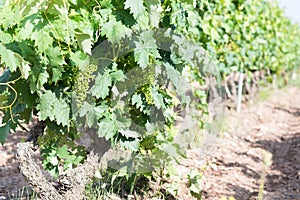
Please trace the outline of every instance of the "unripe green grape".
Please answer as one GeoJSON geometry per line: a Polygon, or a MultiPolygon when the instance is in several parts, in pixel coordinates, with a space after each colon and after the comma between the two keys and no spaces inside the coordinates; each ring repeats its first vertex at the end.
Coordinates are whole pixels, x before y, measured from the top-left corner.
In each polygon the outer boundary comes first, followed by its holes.
{"type": "Polygon", "coordinates": [[[90,63],[90,64],[85,67],[85,68],[80,70],[75,84],[76,100],[76,104],[79,109],[83,104],[84,100],[85,102],[87,98],[87,94],[90,88],[90,82],[95,79],[95,75],[94,74],[97,70],[97,65],[94,63],[90,63]]]}

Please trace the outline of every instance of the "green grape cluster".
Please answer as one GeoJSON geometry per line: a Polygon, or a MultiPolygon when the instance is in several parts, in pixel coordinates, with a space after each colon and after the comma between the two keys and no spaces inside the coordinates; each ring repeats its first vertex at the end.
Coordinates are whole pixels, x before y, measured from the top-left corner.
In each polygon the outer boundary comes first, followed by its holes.
{"type": "Polygon", "coordinates": [[[87,95],[90,88],[91,81],[92,82],[95,78],[95,72],[96,72],[98,68],[96,63],[94,62],[92,62],[88,65],[87,65],[79,71],[78,76],[75,83],[76,104],[76,105],[79,109],[83,104],[83,102],[87,100],[87,95]]]}

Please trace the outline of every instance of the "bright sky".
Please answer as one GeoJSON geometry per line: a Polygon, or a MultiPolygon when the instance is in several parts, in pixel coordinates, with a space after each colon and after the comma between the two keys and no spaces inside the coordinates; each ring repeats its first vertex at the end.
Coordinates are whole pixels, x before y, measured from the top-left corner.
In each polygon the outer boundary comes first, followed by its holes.
{"type": "Polygon", "coordinates": [[[285,7],[286,15],[286,16],[290,17],[293,21],[298,22],[300,25],[300,0],[278,0],[279,4],[283,7],[285,7]]]}

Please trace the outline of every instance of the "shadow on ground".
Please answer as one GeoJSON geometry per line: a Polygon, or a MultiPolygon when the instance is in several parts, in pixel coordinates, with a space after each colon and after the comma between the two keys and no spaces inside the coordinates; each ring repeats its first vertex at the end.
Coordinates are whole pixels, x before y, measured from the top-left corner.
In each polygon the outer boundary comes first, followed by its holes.
{"type": "Polygon", "coordinates": [[[18,132],[10,134],[7,139],[6,143],[2,146],[0,146],[0,199],[10,199],[17,198],[26,195],[27,197],[26,193],[31,193],[31,190],[27,190],[25,187],[27,185],[19,169],[19,165],[15,157],[17,149],[16,144],[26,139],[27,135],[22,132],[18,132]]]}
{"type": "MultiPolygon", "coordinates": [[[[288,132],[283,136],[279,137],[277,141],[275,140],[260,140],[256,142],[255,146],[264,149],[269,152],[273,154],[272,161],[273,161],[269,171],[266,176],[265,186],[265,190],[267,195],[265,199],[279,200],[286,199],[292,199],[290,200],[300,199],[300,118],[299,119],[299,123],[288,123],[288,132]]],[[[276,106],[275,110],[276,109],[286,112],[296,117],[300,117],[300,108],[290,108],[292,109],[278,108],[276,106]]]]}

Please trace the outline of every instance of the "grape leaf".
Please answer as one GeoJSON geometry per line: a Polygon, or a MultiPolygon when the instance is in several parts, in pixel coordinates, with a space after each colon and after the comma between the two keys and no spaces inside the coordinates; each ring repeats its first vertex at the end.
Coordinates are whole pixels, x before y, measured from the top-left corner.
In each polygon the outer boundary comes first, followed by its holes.
{"type": "Polygon", "coordinates": [[[127,141],[122,141],[121,139],[120,143],[120,147],[121,146],[127,149],[134,151],[138,151],[139,147],[139,142],[140,142],[139,140],[127,141]]]}
{"type": "Polygon", "coordinates": [[[14,9],[11,8],[11,6],[3,6],[5,7],[1,7],[0,18],[1,24],[3,28],[7,31],[8,28],[19,22],[22,18],[20,10],[18,8],[14,9]]]}
{"type": "Polygon", "coordinates": [[[163,11],[163,9],[161,5],[160,4],[160,0],[146,0],[146,2],[148,9],[149,13],[150,23],[153,27],[159,28],[160,18],[160,16],[163,11]]]}
{"type": "Polygon", "coordinates": [[[136,107],[139,108],[141,109],[139,110],[142,110],[144,106],[143,107],[143,103],[142,98],[140,94],[135,94],[133,95],[132,96],[132,104],[135,105],[136,103],[136,107]]]}
{"type": "Polygon", "coordinates": [[[28,62],[25,61],[22,56],[8,49],[4,46],[0,44],[0,59],[2,64],[4,62],[12,72],[14,71],[19,67],[23,78],[27,79],[29,75],[29,71],[31,70],[28,62]]]}
{"type": "Polygon", "coordinates": [[[102,28],[101,31],[101,35],[107,37],[108,41],[114,44],[115,44],[119,43],[121,39],[127,37],[125,36],[130,36],[132,31],[124,25],[119,21],[115,21],[117,20],[114,18],[110,20],[108,21],[110,22],[105,23],[102,28]]]}
{"type": "Polygon", "coordinates": [[[112,121],[114,120],[108,118],[104,118],[104,119],[99,122],[101,123],[98,123],[98,128],[99,126],[98,133],[99,137],[105,137],[106,140],[108,140],[112,139],[117,132],[117,127],[115,121],[112,121]]]}
{"type": "Polygon", "coordinates": [[[18,35],[21,40],[25,40],[30,38],[34,30],[34,26],[30,20],[27,20],[25,23],[24,27],[20,28],[20,30],[18,34],[18,35]]]}
{"type": "Polygon", "coordinates": [[[32,33],[31,39],[35,41],[35,46],[39,47],[38,48],[38,52],[41,53],[45,52],[46,49],[50,48],[53,42],[53,40],[49,33],[43,30],[38,31],[32,33]]]}
{"type": "Polygon", "coordinates": [[[88,55],[80,51],[76,51],[75,53],[71,52],[70,57],[70,58],[75,64],[81,68],[82,68],[87,65],[89,64],[89,59],[88,55]]]}
{"type": "Polygon", "coordinates": [[[57,156],[54,156],[50,158],[50,163],[55,166],[58,165],[59,162],[57,156]]]}
{"type": "Polygon", "coordinates": [[[55,15],[59,15],[64,16],[67,14],[68,14],[69,2],[66,2],[58,0],[54,0],[48,3],[47,4],[47,13],[55,15]]]}
{"type": "Polygon", "coordinates": [[[55,116],[56,120],[58,125],[61,124],[64,126],[69,126],[69,119],[70,109],[69,105],[64,101],[65,100],[59,99],[54,108],[55,116]]]}
{"type": "Polygon", "coordinates": [[[189,88],[186,81],[182,75],[168,63],[164,63],[164,64],[166,68],[166,73],[169,80],[171,80],[172,84],[174,85],[177,92],[181,95],[182,101],[186,103],[191,99],[188,98],[190,97],[186,95],[187,89],[189,88]]]}
{"type": "Polygon", "coordinates": [[[52,122],[55,118],[55,113],[53,113],[54,107],[56,102],[58,101],[55,95],[55,94],[50,91],[46,91],[45,93],[41,95],[40,99],[40,103],[38,104],[37,109],[41,111],[38,113],[39,117],[40,120],[44,120],[48,118],[49,117],[52,122]]]}
{"type": "Polygon", "coordinates": [[[44,86],[45,82],[46,84],[49,77],[49,76],[48,72],[45,69],[38,66],[37,66],[33,68],[32,69],[33,73],[31,73],[31,76],[30,87],[32,94],[34,91],[38,91],[43,89],[43,84],[44,86]]]}
{"type": "Polygon", "coordinates": [[[63,145],[63,146],[57,149],[57,155],[61,158],[68,158],[69,154],[70,156],[67,145],[63,145]]]}
{"type": "Polygon", "coordinates": [[[1,43],[5,44],[9,43],[13,40],[11,35],[7,33],[0,31],[0,39],[1,43]]]}
{"type": "Polygon", "coordinates": [[[145,11],[145,9],[143,5],[143,0],[126,0],[125,3],[125,7],[123,8],[127,9],[129,8],[130,10],[130,14],[131,12],[136,20],[137,20],[141,14],[143,14],[145,11]]]}
{"type": "Polygon", "coordinates": [[[130,130],[119,130],[120,133],[128,139],[129,138],[137,138],[141,136],[138,132],[130,130]]]}
{"type": "Polygon", "coordinates": [[[18,59],[16,59],[15,54],[14,52],[8,49],[4,46],[1,43],[0,45],[0,57],[1,61],[0,63],[5,63],[7,66],[12,72],[15,71],[20,64],[18,59]]]}
{"type": "Polygon", "coordinates": [[[52,80],[55,84],[56,83],[60,80],[62,76],[62,72],[64,71],[62,67],[53,67],[52,70],[52,80]]]}
{"type": "Polygon", "coordinates": [[[0,127],[0,143],[3,145],[6,140],[8,133],[9,135],[10,129],[9,125],[7,122],[6,125],[0,127]]]}
{"type": "Polygon", "coordinates": [[[159,109],[161,108],[165,108],[166,107],[164,103],[163,96],[159,93],[157,88],[155,87],[154,86],[151,90],[151,94],[154,101],[154,105],[159,109]]]}
{"type": "Polygon", "coordinates": [[[76,156],[74,160],[73,160],[71,164],[77,165],[81,163],[84,159],[84,157],[82,156],[76,156]]]}
{"type": "Polygon", "coordinates": [[[159,58],[160,57],[157,47],[156,41],[153,36],[153,31],[144,31],[138,37],[138,41],[136,41],[134,42],[136,47],[134,50],[134,54],[135,60],[140,66],[143,70],[144,69],[148,66],[149,62],[149,57],[152,56],[155,58],[159,58]]]}
{"type": "Polygon", "coordinates": [[[103,75],[102,76],[99,72],[95,80],[95,84],[91,89],[91,91],[92,95],[96,97],[96,98],[100,98],[104,99],[107,95],[108,96],[110,89],[108,88],[112,86],[112,81],[110,75],[106,73],[103,75]]]}
{"type": "Polygon", "coordinates": [[[19,66],[22,76],[25,79],[27,79],[29,75],[29,73],[31,69],[28,62],[25,62],[25,61],[20,55],[15,53],[15,57],[18,61],[19,60],[20,65],[19,66]]]}
{"type": "Polygon", "coordinates": [[[103,113],[107,110],[108,107],[106,106],[108,105],[102,104],[96,107],[92,105],[87,102],[83,102],[83,105],[80,107],[79,112],[79,116],[82,117],[86,116],[86,124],[91,128],[95,123],[97,119],[103,117],[103,113]]]}
{"type": "Polygon", "coordinates": [[[97,118],[96,119],[96,115],[95,111],[94,106],[85,101],[82,105],[79,110],[79,115],[80,117],[84,117],[85,115],[86,119],[86,122],[85,122],[87,126],[91,128],[95,123],[97,118]]]}
{"type": "Polygon", "coordinates": [[[93,111],[93,106],[91,105],[87,102],[83,102],[83,103],[79,110],[79,116],[82,117],[86,115],[90,112],[91,112],[92,109],[93,111]]]}
{"type": "Polygon", "coordinates": [[[40,101],[38,105],[37,105],[39,120],[44,120],[48,118],[52,121],[55,121],[58,125],[62,124],[64,126],[69,126],[69,119],[70,109],[68,104],[62,99],[58,99],[54,93],[48,90],[45,93],[40,96],[40,101]]]}
{"type": "Polygon", "coordinates": [[[46,70],[42,70],[42,71],[43,72],[39,73],[37,83],[37,89],[42,89],[44,84],[46,83],[49,77],[49,75],[46,70]]]}
{"type": "Polygon", "coordinates": [[[55,48],[50,48],[46,50],[46,53],[50,61],[50,63],[51,65],[56,67],[61,66],[66,64],[66,63],[63,56],[61,51],[59,47],[53,47],[55,48]]]}
{"type": "Polygon", "coordinates": [[[102,103],[102,104],[95,107],[94,108],[97,118],[97,119],[102,118],[104,113],[109,109],[107,105],[104,103],[102,103]]]}
{"type": "Polygon", "coordinates": [[[63,65],[66,65],[66,63],[64,58],[61,52],[59,47],[54,47],[56,48],[50,48],[46,50],[46,54],[47,54],[50,61],[50,63],[52,66],[52,80],[54,83],[58,83],[56,82],[61,79],[62,75],[63,71],[64,73],[63,65]]]}
{"type": "Polygon", "coordinates": [[[92,51],[92,39],[90,35],[89,34],[77,33],[74,35],[76,36],[79,47],[83,50],[82,51],[90,55],[92,54],[91,49],[92,51]]]}
{"type": "Polygon", "coordinates": [[[110,76],[112,80],[114,83],[114,84],[118,81],[124,81],[126,77],[123,72],[124,71],[118,70],[110,74],[110,76]]]}

